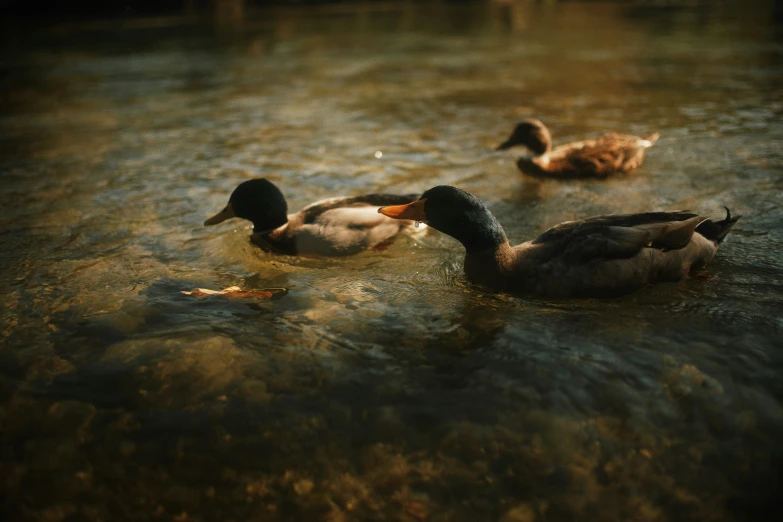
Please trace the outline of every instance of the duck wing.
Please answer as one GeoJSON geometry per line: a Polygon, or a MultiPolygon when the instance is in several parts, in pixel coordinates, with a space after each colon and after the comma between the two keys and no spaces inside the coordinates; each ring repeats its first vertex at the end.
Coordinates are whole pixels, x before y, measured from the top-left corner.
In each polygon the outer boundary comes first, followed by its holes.
{"type": "Polygon", "coordinates": [[[693,235],[708,219],[686,211],[656,212],[636,214],[599,216],[583,220],[563,223],[548,230],[534,240],[532,244],[546,246],[542,250],[546,259],[559,258],[568,263],[585,263],[600,260],[631,258],[644,248],[653,248],[661,250],[678,250],[688,245],[693,235]]]}
{"type": "Polygon", "coordinates": [[[642,164],[645,150],[656,142],[658,138],[657,132],[645,139],[633,135],[613,134],[608,134],[594,140],[590,140],[564,145],[555,149],[550,153],[548,170],[556,171],[573,176],[589,176],[604,177],[617,172],[630,172],[642,164]]]}
{"type": "Polygon", "coordinates": [[[316,221],[320,215],[327,211],[342,208],[352,208],[369,206],[376,207],[406,204],[416,200],[420,197],[420,194],[408,194],[404,195],[388,194],[372,194],[344,197],[338,197],[321,200],[313,203],[305,207],[298,213],[301,217],[303,223],[312,223],[316,221]]]}
{"type": "Polygon", "coordinates": [[[286,228],[284,241],[289,245],[287,249],[301,255],[316,255],[337,256],[352,255],[392,240],[397,234],[406,229],[412,228],[412,221],[391,219],[377,212],[380,206],[407,204],[419,198],[419,194],[398,195],[390,194],[370,194],[358,196],[330,198],[315,202],[290,217],[286,228]]]}
{"type": "Polygon", "coordinates": [[[289,232],[298,253],[308,255],[318,255],[339,256],[355,254],[393,240],[403,230],[411,228],[411,221],[392,219],[377,212],[377,207],[368,205],[342,206],[323,211],[311,222],[292,227],[289,232]]]}

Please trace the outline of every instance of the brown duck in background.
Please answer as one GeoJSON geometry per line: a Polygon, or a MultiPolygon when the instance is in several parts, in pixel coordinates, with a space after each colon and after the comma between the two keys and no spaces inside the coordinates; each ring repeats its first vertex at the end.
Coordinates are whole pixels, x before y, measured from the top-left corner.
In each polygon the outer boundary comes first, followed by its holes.
{"type": "Polygon", "coordinates": [[[536,155],[532,158],[522,157],[516,163],[523,173],[536,177],[559,179],[596,177],[605,178],[613,174],[628,174],[641,165],[647,148],[651,147],[659,139],[659,134],[655,133],[645,138],[621,134],[607,134],[595,139],[569,143],[552,149],[550,132],[543,123],[535,119],[527,119],[517,125],[512,134],[497,150],[505,150],[517,145],[525,146],[536,155]]]}

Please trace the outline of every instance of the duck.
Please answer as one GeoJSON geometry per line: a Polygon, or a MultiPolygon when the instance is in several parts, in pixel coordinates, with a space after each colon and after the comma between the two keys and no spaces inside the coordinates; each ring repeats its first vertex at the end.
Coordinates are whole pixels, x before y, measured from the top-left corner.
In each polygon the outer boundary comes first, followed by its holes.
{"type": "Polygon", "coordinates": [[[630,293],[650,284],[681,281],[693,271],[704,267],[713,257],[729,231],[741,216],[733,217],[727,208],[725,219],[717,221],[686,211],[655,212],[604,215],[559,224],[545,231],[537,238],[512,247],[501,225],[478,197],[452,186],[444,185],[429,189],[418,199],[408,204],[382,207],[377,212],[392,218],[419,221],[459,241],[465,249],[464,274],[469,281],[503,292],[551,297],[613,297],[630,293]]]}
{"type": "Polygon", "coordinates": [[[378,214],[380,206],[399,204],[415,199],[417,195],[372,194],[324,199],[313,203],[293,214],[289,214],[286,200],[279,188],[268,179],[258,178],[242,182],[234,189],[225,208],[204,222],[204,226],[213,226],[232,218],[240,218],[253,222],[253,232],[250,238],[251,242],[262,249],[273,253],[289,255],[344,256],[356,254],[369,249],[384,249],[402,232],[411,229],[414,223],[407,220],[398,221],[378,214]]]}
{"type": "Polygon", "coordinates": [[[647,149],[655,144],[660,136],[657,132],[645,138],[623,134],[606,134],[596,139],[568,143],[552,149],[551,133],[541,121],[531,118],[523,121],[517,125],[509,138],[498,146],[496,150],[505,150],[518,145],[526,146],[534,155],[533,157],[522,157],[517,160],[518,169],[525,174],[538,178],[572,179],[577,178],[600,178],[605,179],[614,174],[629,174],[642,164],[647,149]]]}

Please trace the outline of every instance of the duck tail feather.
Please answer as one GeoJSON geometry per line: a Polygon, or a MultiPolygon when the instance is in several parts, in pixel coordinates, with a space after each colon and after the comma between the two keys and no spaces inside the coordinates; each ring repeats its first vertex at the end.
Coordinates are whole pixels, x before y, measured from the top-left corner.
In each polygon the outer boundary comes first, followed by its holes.
{"type": "Polygon", "coordinates": [[[654,132],[647,137],[645,139],[650,142],[650,146],[654,145],[658,140],[660,138],[660,134],[658,132],[654,132]]]}
{"type": "Polygon", "coordinates": [[[732,217],[731,213],[728,207],[724,207],[726,210],[726,217],[722,220],[715,222],[711,220],[706,220],[697,227],[696,231],[708,239],[712,240],[719,244],[723,241],[733,226],[742,216],[738,216],[732,217]]]}

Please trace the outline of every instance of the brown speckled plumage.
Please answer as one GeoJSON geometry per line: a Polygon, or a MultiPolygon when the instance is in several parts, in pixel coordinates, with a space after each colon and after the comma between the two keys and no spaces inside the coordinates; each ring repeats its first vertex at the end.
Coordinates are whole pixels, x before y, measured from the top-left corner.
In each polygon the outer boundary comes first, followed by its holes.
{"type": "Polygon", "coordinates": [[[525,146],[536,155],[517,159],[517,165],[522,172],[535,177],[564,179],[581,178],[605,178],[614,174],[628,174],[642,164],[646,150],[658,140],[659,134],[655,133],[645,138],[622,134],[607,134],[595,139],[570,143],[551,149],[551,135],[543,123],[534,119],[528,119],[519,124],[507,141],[499,146],[498,150],[504,150],[517,145],[525,146]]]}

